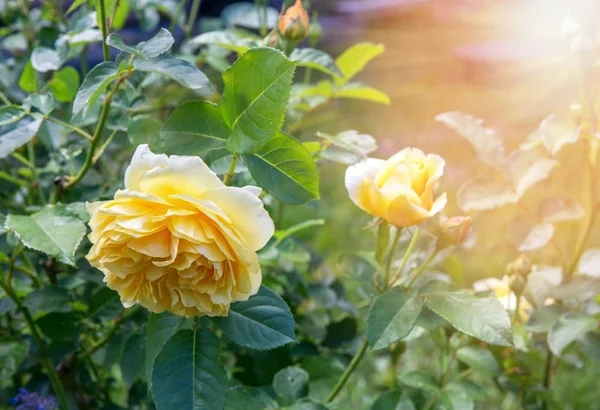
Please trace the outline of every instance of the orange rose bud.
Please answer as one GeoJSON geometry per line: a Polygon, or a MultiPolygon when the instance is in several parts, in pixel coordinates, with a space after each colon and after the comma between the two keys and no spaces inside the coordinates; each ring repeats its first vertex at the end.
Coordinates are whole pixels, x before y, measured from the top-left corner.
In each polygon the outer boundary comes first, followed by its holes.
{"type": "Polygon", "coordinates": [[[287,9],[285,13],[280,17],[279,24],[279,32],[286,39],[294,41],[302,41],[307,35],[310,27],[308,15],[302,4],[302,0],[296,0],[295,4],[287,9]]]}
{"type": "Polygon", "coordinates": [[[436,245],[438,249],[444,249],[451,246],[459,245],[465,241],[472,228],[472,219],[468,216],[455,216],[449,218],[441,217],[439,228],[439,234],[436,245]]]}

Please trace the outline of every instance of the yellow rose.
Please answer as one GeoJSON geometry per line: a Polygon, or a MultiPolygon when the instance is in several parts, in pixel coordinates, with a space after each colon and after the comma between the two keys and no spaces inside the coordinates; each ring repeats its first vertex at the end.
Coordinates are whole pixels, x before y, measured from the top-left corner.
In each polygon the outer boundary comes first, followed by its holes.
{"type": "Polygon", "coordinates": [[[445,162],[440,156],[432,154],[425,155],[421,150],[414,148],[405,148],[387,160],[375,159],[371,158],[351,166],[347,169],[345,177],[345,184],[351,199],[360,208],[373,215],[384,219],[391,224],[397,227],[405,227],[420,224],[443,209],[447,201],[445,192],[436,198],[434,197],[435,183],[442,175],[445,162]]]}
{"type": "Polygon", "coordinates": [[[166,310],[181,316],[225,316],[232,302],[246,300],[258,291],[262,277],[256,251],[263,247],[274,233],[274,224],[257,195],[262,191],[256,187],[226,187],[199,157],[152,154],[147,145],[139,145],[125,174],[125,189],[117,191],[113,200],[88,204],[91,231],[89,238],[93,245],[87,256],[90,264],[103,272],[108,286],[118,292],[124,306],[128,307],[138,302],[150,311],[158,313],[166,310]]]}

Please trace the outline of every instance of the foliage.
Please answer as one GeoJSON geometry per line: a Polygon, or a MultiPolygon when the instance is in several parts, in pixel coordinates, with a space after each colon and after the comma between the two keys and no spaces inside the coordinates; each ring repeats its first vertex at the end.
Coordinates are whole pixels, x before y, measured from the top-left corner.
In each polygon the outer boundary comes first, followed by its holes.
{"type": "Polygon", "coordinates": [[[65,12],[58,2],[44,2],[29,11],[26,2],[9,2],[2,9],[2,52],[11,57],[0,63],[0,183],[2,187],[0,225],[0,408],[27,402],[64,409],[361,409],[502,409],[597,408],[595,396],[572,393],[594,389],[598,374],[594,361],[600,360],[597,296],[600,292],[599,249],[588,247],[597,212],[597,130],[590,116],[598,107],[590,107],[574,119],[551,115],[517,148],[507,155],[502,139],[478,119],[455,111],[436,117],[469,141],[488,172],[465,181],[456,199],[463,212],[480,212],[478,218],[503,205],[525,209],[510,229],[516,260],[507,267],[507,288],[462,289],[453,251],[465,246],[463,232],[449,245],[440,246],[441,222],[437,215],[418,225],[398,228],[379,218],[368,221],[357,207],[346,212],[339,169],[365,161],[378,149],[375,138],[340,126],[337,134],[303,132],[304,121],[314,110],[342,97],[389,105],[388,95],[356,79],[368,63],[384,51],[384,45],[365,42],[353,45],[336,58],[317,48],[320,36],[314,15],[310,27],[294,27],[293,38],[278,26],[284,16],[260,1],[227,6],[216,30],[195,34],[199,0],[193,0],[188,17],[183,2],[76,0],[65,12]],[[199,156],[229,187],[255,185],[276,226],[275,235],[259,253],[263,284],[249,300],[234,302],[223,317],[180,317],[168,312],[152,313],[137,305],[125,306],[86,259],[89,215],[85,203],[112,198],[123,186],[124,170],[136,146],[146,143],[155,154],[199,156]],[[569,145],[583,146],[590,183],[590,206],[566,195],[545,198],[530,212],[523,199],[558,167],[569,145]],[[576,249],[559,249],[559,267],[534,258],[536,249],[556,245],[558,225],[586,221],[576,249]],[[134,45],[119,30],[129,15],[136,15],[149,38],[134,45]],[[87,69],[88,53],[102,49],[102,61],[87,69]],[[172,21],[170,29],[158,27],[162,15],[172,21]],[[182,43],[171,34],[176,27],[184,29],[182,43]],[[297,35],[309,35],[307,48],[297,35]]]}

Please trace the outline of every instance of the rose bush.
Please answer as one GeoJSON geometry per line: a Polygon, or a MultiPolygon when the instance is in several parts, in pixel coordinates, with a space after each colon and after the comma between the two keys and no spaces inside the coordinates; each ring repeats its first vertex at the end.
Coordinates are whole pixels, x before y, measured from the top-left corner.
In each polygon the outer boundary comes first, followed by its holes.
{"type": "MultiPolygon", "coordinates": [[[[383,52],[384,45],[365,42],[353,45],[335,58],[317,48],[323,30],[301,0],[278,12],[261,1],[226,6],[220,18],[197,21],[200,2],[77,0],[65,11],[61,2],[0,2],[1,29],[0,101],[0,408],[177,410],[349,410],[594,409],[598,402],[600,251],[591,246],[598,211],[596,106],[583,101],[566,120],[550,115],[513,153],[505,154],[503,141],[477,118],[454,111],[436,117],[468,140],[487,169],[483,175],[471,175],[454,196],[440,156],[407,147],[383,161],[374,137],[354,130],[314,131],[310,115],[341,98],[389,105],[390,97],[356,78],[367,63],[383,52]],[[504,206],[516,217],[509,229],[486,229],[487,216],[502,221],[492,209],[504,206]],[[569,193],[553,178],[568,156],[578,162],[577,175],[566,173],[569,193]],[[134,45],[122,24],[135,15],[148,37],[134,45]],[[486,240],[510,237],[511,247],[482,248],[486,240]],[[570,187],[581,180],[586,186],[581,205],[570,187]],[[485,272],[471,263],[475,257],[483,260],[485,272]],[[544,194],[538,204],[530,194],[537,190],[544,194]],[[95,50],[102,61],[93,65],[95,50]],[[581,163],[589,175],[581,178],[581,163]]],[[[580,84],[589,84],[597,54],[581,59],[580,84]]],[[[342,127],[346,115],[326,126],[342,127]]]]}

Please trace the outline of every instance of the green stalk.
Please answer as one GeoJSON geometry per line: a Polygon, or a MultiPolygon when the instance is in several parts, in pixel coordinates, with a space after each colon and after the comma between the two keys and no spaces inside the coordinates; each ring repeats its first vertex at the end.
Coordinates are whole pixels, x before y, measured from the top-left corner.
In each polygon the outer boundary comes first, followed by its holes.
{"type": "Polygon", "coordinates": [[[388,256],[383,278],[383,290],[385,290],[389,287],[390,283],[389,279],[393,257],[397,247],[402,231],[398,228],[394,237],[388,256]]]}
{"type": "MultiPolygon", "coordinates": [[[[548,349],[545,366],[544,377],[543,385],[546,390],[549,391],[551,387],[552,372],[552,368],[553,354],[548,346],[548,349]]],[[[542,410],[548,410],[549,406],[548,400],[543,400],[542,410]]]]}
{"type": "Polygon", "coordinates": [[[112,99],[110,95],[109,95],[106,100],[102,109],[101,116],[89,148],[84,164],[75,178],[70,181],[65,187],[65,190],[68,190],[81,181],[91,167],[93,163],[94,155],[97,147],[101,139],[101,135],[106,123],[111,104],[112,99]]]}
{"type": "Polygon", "coordinates": [[[65,122],[62,121],[53,117],[46,116],[45,119],[51,122],[53,122],[71,130],[79,134],[87,139],[91,141],[94,137],[87,132],[82,129],[65,122]]]}
{"type": "Polygon", "coordinates": [[[234,173],[236,163],[237,163],[238,156],[239,155],[234,153],[232,157],[232,161],[231,161],[229,169],[227,173],[224,177],[223,182],[226,185],[228,185],[232,178],[234,173]]]}
{"type": "Polygon", "coordinates": [[[352,373],[356,368],[360,362],[366,351],[368,346],[368,340],[365,339],[359,349],[342,375],[329,395],[326,400],[326,403],[329,403],[333,401],[342,389],[347,382],[349,378],[352,373]]]}
{"type": "Polygon", "coordinates": [[[107,24],[106,13],[105,0],[99,0],[100,10],[101,27],[102,35],[102,39],[103,57],[105,62],[110,61],[110,54],[108,45],[106,43],[107,35],[107,24]]]}
{"type": "Polygon", "coordinates": [[[174,13],[169,27],[169,31],[172,32],[174,31],[178,24],[178,21],[184,8],[186,3],[187,3],[187,0],[181,0],[179,3],[177,8],[174,13]]]}
{"type": "Polygon", "coordinates": [[[32,166],[31,169],[32,185],[36,186],[38,194],[41,204],[45,204],[46,200],[45,195],[41,186],[39,183],[37,170],[35,166],[35,149],[31,140],[27,144],[27,148],[29,160],[32,166]]]}
{"type": "Polygon", "coordinates": [[[419,267],[410,281],[405,288],[407,290],[411,288],[412,286],[424,271],[426,268],[437,255],[438,254],[438,250],[436,249],[419,267]]]}
{"type": "Polygon", "coordinates": [[[409,258],[415,247],[420,233],[420,229],[418,226],[415,230],[403,257],[401,264],[395,274],[391,282],[394,283],[398,280],[402,273],[407,263],[409,258]]]}
{"type": "Polygon", "coordinates": [[[185,27],[185,32],[184,39],[188,39],[191,35],[193,31],[194,26],[199,10],[200,10],[201,0],[193,0],[192,4],[188,18],[187,23],[185,27]]]}

